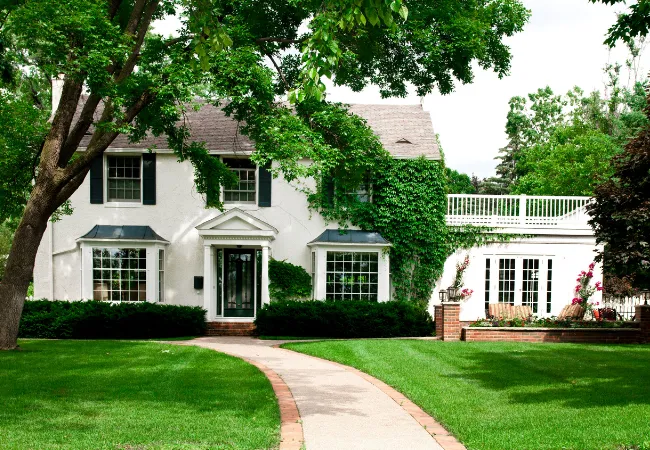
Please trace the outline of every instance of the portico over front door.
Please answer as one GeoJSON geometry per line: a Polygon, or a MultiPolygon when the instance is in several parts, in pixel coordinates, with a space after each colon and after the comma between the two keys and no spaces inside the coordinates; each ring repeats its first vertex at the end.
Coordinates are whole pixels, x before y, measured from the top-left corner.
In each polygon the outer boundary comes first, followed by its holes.
{"type": "Polygon", "coordinates": [[[254,250],[250,249],[226,249],[224,254],[225,258],[224,277],[224,317],[254,317],[254,283],[255,279],[254,250]]]}

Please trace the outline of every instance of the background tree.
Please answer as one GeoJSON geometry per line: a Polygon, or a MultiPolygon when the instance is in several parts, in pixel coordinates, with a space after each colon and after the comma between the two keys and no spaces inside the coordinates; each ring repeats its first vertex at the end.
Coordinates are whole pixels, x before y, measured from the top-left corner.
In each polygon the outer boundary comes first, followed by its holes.
{"type": "MultiPolygon", "coordinates": [[[[650,199],[647,194],[650,189],[650,128],[647,121],[641,130],[636,133],[636,137],[627,144],[622,154],[616,156],[613,160],[614,169],[612,177],[596,188],[594,196],[596,201],[588,208],[592,218],[590,222],[595,231],[598,242],[605,245],[605,251],[598,256],[604,263],[607,270],[621,276],[623,287],[620,292],[630,291],[632,281],[636,287],[650,288],[650,247],[648,237],[650,233],[650,199]]],[[[609,29],[605,43],[612,47],[620,40],[628,44],[647,35],[650,28],[650,6],[647,1],[640,1],[630,5],[628,10],[618,15],[616,23],[609,29]]],[[[590,0],[607,4],[626,3],[621,0],[590,0]]],[[[650,118],[650,109],[647,105],[647,97],[642,102],[646,116],[650,118]]]]}
{"type": "Polygon", "coordinates": [[[525,98],[516,96],[511,99],[506,128],[509,138],[509,144],[500,151],[500,163],[497,167],[497,176],[482,181],[480,192],[540,195],[591,195],[596,185],[612,173],[610,162],[612,157],[622,152],[624,144],[645,125],[647,120],[643,111],[645,104],[644,85],[637,82],[631,88],[623,87],[620,79],[621,65],[611,65],[606,68],[608,79],[604,95],[596,91],[587,95],[577,86],[565,95],[555,95],[549,87],[541,89],[525,98]]]}
{"type": "Polygon", "coordinates": [[[445,168],[445,173],[447,177],[447,181],[448,191],[451,194],[474,194],[478,192],[472,182],[472,180],[467,174],[461,173],[453,169],[445,168]]]}
{"type": "MultiPolygon", "coordinates": [[[[179,160],[194,164],[196,191],[206,195],[208,206],[220,208],[219,186],[234,183],[234,175],[217,159],[211,157],[202,143],[193,142],[182,119],[185,108],[197,106],[196,97],[223,107],[226,113],[243,124],[241,130],[257,143],[253,160],[262,165],[275,160],[274,170],[289,180],[335,172],[351,174],[349,184],[362,181],[355,175],[371,167],[374,159],[386,156],[382,148],[345,147],[349,142],[340,138],[353,127],[361,137],[367,128],[362,120],[349,116],[343,107],[322,102],[324,94],[323,76],[358,91],[370,83],[379,86],[383,96],[405,96],[409,84],[422,96],[436,88],[446,94],[453,89],[455,80],[465,83],[472,81],[475,63],[505,76],[510,66],[510,50],[501,40],[521,30],[530,13],[517,0],[493,0],[410,2],[399,0],[152,0],[10,0],[0,5],[1,63],[5,89],[17,93],[27,80],[40,87],[59,74],[65,75],[61,98],[52,120],[33,149],[29,146],[1,155],[20,170],[15,176],[32,175],[24,196],[19,188],[6,197],[11,205],[0,207],[19,218],[0,291],[0,349],[15,348],[19,321],[38,246],[50,218],[82,183],[94,159],[99,157],[120,133],[137,142],[148,134],[165,135],[179,160]],[[179,13],[183,24],[175,37],[165,37],[152,31],[152,22],[179,13]],[[298,105],[296,112],[276,100],[276,94],[285,94],[298,105]],[[92,135],[85,150],[77,153],[78,145],[86,134],[92,135]],[[299,163],[301,158],[311,158],[315,163],[308,167],[299,163]],[[17,162],[20,157],[32,163],[22,166],[17,162]]],[[[34,103],[44,104],[45,95],[37,87],[34,103]]]]}

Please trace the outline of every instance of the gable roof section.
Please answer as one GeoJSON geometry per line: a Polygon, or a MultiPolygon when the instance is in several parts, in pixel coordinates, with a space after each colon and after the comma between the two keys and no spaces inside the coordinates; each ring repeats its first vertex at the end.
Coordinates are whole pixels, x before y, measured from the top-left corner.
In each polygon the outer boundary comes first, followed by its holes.
{"type": "Polygon", "coordinates": [[[379,138],[386,149],[396,158],[416,158],[422,155],[428,159],[440,160],[439,148],[433,127],[430,114],[422,109],[422,105],[376,105],[354,104],[349,107],[350,111],[367,120],[368,124],[379,138]]]}
{"type": "Polygon", "coordinates": [[[156,233],[153,229],[148,226],[129,226],[99,225],[95,225],[91,230],[79,239],[80,240],[101,239],[122,240],[155,241],[160,242],[169,242],[156,233]]]}
{"type": "MultiPolygon", "coordinates": [[[[421,156],[435,160],[441,159],[439,149],[429,113],[424,111],[420,105],[377,105],[351,104],[349,110],[367,120],[368,124],[379,138],[386,149],[396,158],[415,158],[421,156]]],[[[240,124],[225,115],[220,108],[207,104],[197,111],[187,110],[185,122],[190,128],[194,141],[204,142],[211,152],[220,154],[249,153],[254,150],[254,143],[245,136],[239,133],[240,124]]],[[[139,143],[130,143],[127,136],[119,135],[112,144],[110,148],[131,149],[146,149],[152,147],[160,149],[167,149],[167,139],[163,136],[155,137],[151,136],[139,143]]],[[[86,147],[91,137],[85,135],[79,147],[86,147]]]]}
{"type": "Polygon", "coordinates": [[[388,246],[391,244],[378,233],[359,230],[328,229],[307,245],[330,244],[345,244],[368,245],[375,245],[388,246]]]}

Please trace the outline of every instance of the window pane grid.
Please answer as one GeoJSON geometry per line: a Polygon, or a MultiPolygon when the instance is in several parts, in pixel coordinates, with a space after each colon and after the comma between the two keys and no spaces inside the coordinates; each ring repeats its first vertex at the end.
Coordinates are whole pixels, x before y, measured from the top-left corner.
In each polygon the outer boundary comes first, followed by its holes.
{"type": "Polygon", "coordinates": [[[344,299],[371,300],[376,301],[378,297],[378,252],[327,252],[326,283],[326,299],[344,299]]]}
{"type": "Polygon", "coordinates": [[[136,202],[141,200],[141,158],[132,156],[108,156],[108,163],[107,194],[108,201],[132,201],[136,202]]]}
{"type": "Polygon", "coordinates": [[[514,306],[515,294],[515,259],[508,258],[499,260],[499,275],[498,298],[498,303],[508,303],[514,306]]]}
{"type": "Polygon", "coordinates": [[[491,262],[489,258],[487,258],[485,268],[486,266],[485,273],[485,307],[486,313],[489,309],[490,293],[490,268],[491,262]]]}
{"type": "Polygon", "coordinates": [[[546,310],[547,314],[551,314],[551,308],[552,302],[551,304],[552,280],[552,261],[550,258],[547,263],[547,281],[546,304],[546,310]]]}
{"type": "Polygon", "coordinates": [[[239,180],[238,185],[233,188],[224,187],[224,198],[225,202],[248,203],[254,203],[256,199],[256,178],[255,169],[247,168],[231,168],[230,170],[236,174],[239,180]]]}
{"type": "Polygon", "coordinates": [[[141,248],[93,248],[93,299],[104,301],[146,301],[146,250],[141,248]]]}
{"type": "Polygon", "coordinates": [[[539,287],[539,259],[523,259],[523,271],[522,276],[523,280],[522,293],[522,305],[531,307],[533,313],[538,313],[539,287]]]}
{"type": "Polygon", "coordinates": [[[158,255],[159,270],[158,287],[158,301],[163,303],[165,299],[164,280],[165,265],[164,250],[160,249],[158,255]]]}

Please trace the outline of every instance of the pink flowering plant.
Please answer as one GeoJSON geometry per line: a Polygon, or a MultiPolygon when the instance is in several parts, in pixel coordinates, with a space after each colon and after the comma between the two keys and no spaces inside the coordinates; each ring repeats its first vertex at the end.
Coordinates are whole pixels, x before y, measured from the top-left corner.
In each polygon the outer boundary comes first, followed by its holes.
{"type": "Polygon", "coordinates": [[[465,300],[473,294],[473,290],[467,288],[461,289],[464,284],[463,280],[464,274],[469,265],[470,261],[469,255],[466,255],[462,262],[456,262],[456,275],[451,287],[455,288],[460,290],[457,296],[456,295],[455,300],[465,300]]]}
{"type": "Polygon", "coordinates": [[[456,263],[456,273],[454,281],[452,287],[460,289],[463,285],[463,278],[465,270],[468,268],[470,260],[468,255],[466,255],[463,261],[456,263]]]}
{"type": "MultiPolygon", "coordinates": [[[[594,303],[589,302],[589,299],[598,291],[603,291],[602,283],[599,280],[592,285],[591,283],[593,276],[593,271],[595,267],[595,263],[593,261],[589,266],[589,270],[581,272],[576,280],[578,283],[575,288],[575,295],[572,300],[572,304],[578,304],[587,310],[593,310],[594,303]]],[[[598,303],[594,304],[598,306],[598,303]]]]}

